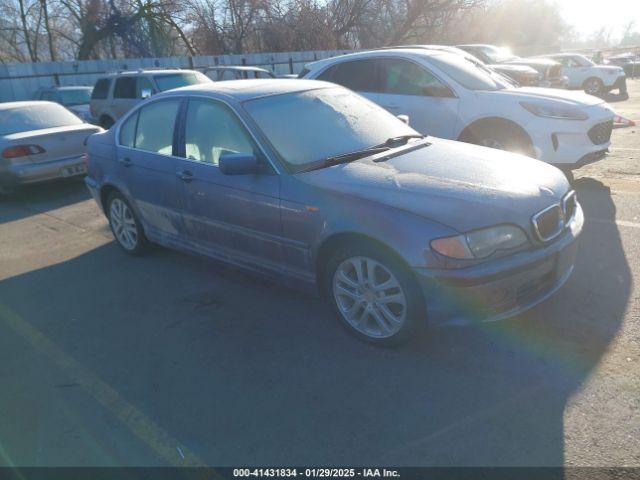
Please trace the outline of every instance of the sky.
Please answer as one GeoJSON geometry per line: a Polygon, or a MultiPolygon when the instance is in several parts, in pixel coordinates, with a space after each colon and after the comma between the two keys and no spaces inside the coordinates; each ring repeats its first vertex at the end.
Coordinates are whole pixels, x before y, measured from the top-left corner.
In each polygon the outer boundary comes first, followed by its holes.
{"type": "Polygon", "coordinates": [[[640,0],[556,0],[566,21],[575,28],[576,32],[585,36],[604,27],[612,28],[613,37],[619,37],[626,23],[630,20],[635,20],[635,31],[640,30],[640,0]]]}

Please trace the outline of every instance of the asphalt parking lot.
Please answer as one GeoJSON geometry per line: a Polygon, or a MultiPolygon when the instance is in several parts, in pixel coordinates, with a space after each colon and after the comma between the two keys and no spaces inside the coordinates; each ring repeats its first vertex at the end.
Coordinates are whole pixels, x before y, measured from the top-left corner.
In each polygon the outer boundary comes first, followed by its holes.
{"type": "MultiPolygon", "coordinates": [[[[640,289],[640,127],[615,130],[609,157],[576,173],[575,185],[587,219],[574,275],[556,297],[520,317],[489,325],[426,332],[402,349],[382,349],[363,344],[346,332],[321,301],[209,261],[157,247],[141,258],[128,257],[115,245],[105,220],[80,180],[26,189],[0,204],[0,465],[40,466],[153,465],[399,465],[541,465],[640,466],[640,289]]],[[[630,100],[611,102],[618,113],[640,121],[640,79],[630,81],[630,100]]]]}

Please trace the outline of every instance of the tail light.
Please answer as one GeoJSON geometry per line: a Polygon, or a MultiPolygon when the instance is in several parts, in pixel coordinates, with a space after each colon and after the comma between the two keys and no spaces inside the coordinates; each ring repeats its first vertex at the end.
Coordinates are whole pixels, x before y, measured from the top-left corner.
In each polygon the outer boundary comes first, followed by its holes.
{"type": "Polygon", "coordinates": [[[2,152],[2,157],[7,159],[16,158],[44,153],[45,153],[45,149],[38,145],[17,145],[6,148],[2,152]]]}

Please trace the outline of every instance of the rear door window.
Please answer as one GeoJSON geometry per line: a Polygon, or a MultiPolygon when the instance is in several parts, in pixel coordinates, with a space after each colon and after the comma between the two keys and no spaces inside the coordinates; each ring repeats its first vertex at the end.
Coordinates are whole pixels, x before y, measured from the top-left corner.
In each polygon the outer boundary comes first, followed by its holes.
{"type": "Polygon", "coordinates": [[[105,78],[97,81],[93,90],[91,98],[94,99],[106,99],[108,96],[109,88],[111,83],[111,79],[105,78]]]}
{"type": "Polygon", "coordinates": [[[335,83],[355,91],[364,92],[375,92],[379,91],[379,85],[376,67],[375,59],[367,59],[365,60],[350,61],[342,62],[333,66],[318,76],[318,80],[323,80],[335,83]]]}
{"type": "MultiPolygon", "coordinates": [[[[162,100],[145,106],[139,110],[134,146],[139,149],[163,155],[172,155],[173,145],[174,128],[177,114],[180,104],[180,100],[162,100]]],[[[121,141],[127,139],[121,136],[121,141]]]]}
{"type": "Polygon", "coordinates": [[[130,76],[125,76],[116,79],[114,90],[114,98],[127,99],[136,99],[136,77],[130,76]]]}
{"type": "Polygon", "coordinates": [[[143,76],[137,77],[136,86],[136,98],[140,99],[149,97],[153,92],[153,87],[151,82],[149,78],[143,76]]]}
{"type": "Polygon", "coordinates": [[[122,146],[133,148],[135,143],[135,137],[139,111],[131,116],[125,121],[120,129],[119,143],[122,146]]]}

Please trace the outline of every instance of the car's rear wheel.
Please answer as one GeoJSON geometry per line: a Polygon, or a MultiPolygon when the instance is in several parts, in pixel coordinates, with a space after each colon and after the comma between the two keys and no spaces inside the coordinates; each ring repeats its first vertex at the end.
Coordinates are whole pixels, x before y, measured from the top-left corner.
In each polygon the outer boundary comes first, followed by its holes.
{"type": "Polygon", "coordinates": [[[113,192],[109,197],[107,205],[107,209],[109,222],[112,232],[119,246],[129,254],[136,255],[143,252],[147,243],[145,236],[140,223],[130,205],[121,194],[117,192],[113,192]]]}
{"type": "Polygon", "coordinates": [[[590,95],[598,96],[604,94],[604,85],[601,79],[593,77],[586,80],[583,85],[584,92],[590,95]]]}
{"type": "Polygon", "coordinates": [[[111,117],[105,115],[100,118],[100,126],[105,129],[107,130],[111,128],[115,122],[114,121],[111,117]]]}
{"type": "Polygon", "coordinates": [[[325,289],[338,317],[348,329],[362,339],[376,344],[395,345],[407,340],[425,315],[424,301],[419,288],[410,271],[398,260],[377,246],[369,244],[358,245],[354,243],[343,246],[329,261],[325,283],[325,289]]]}

